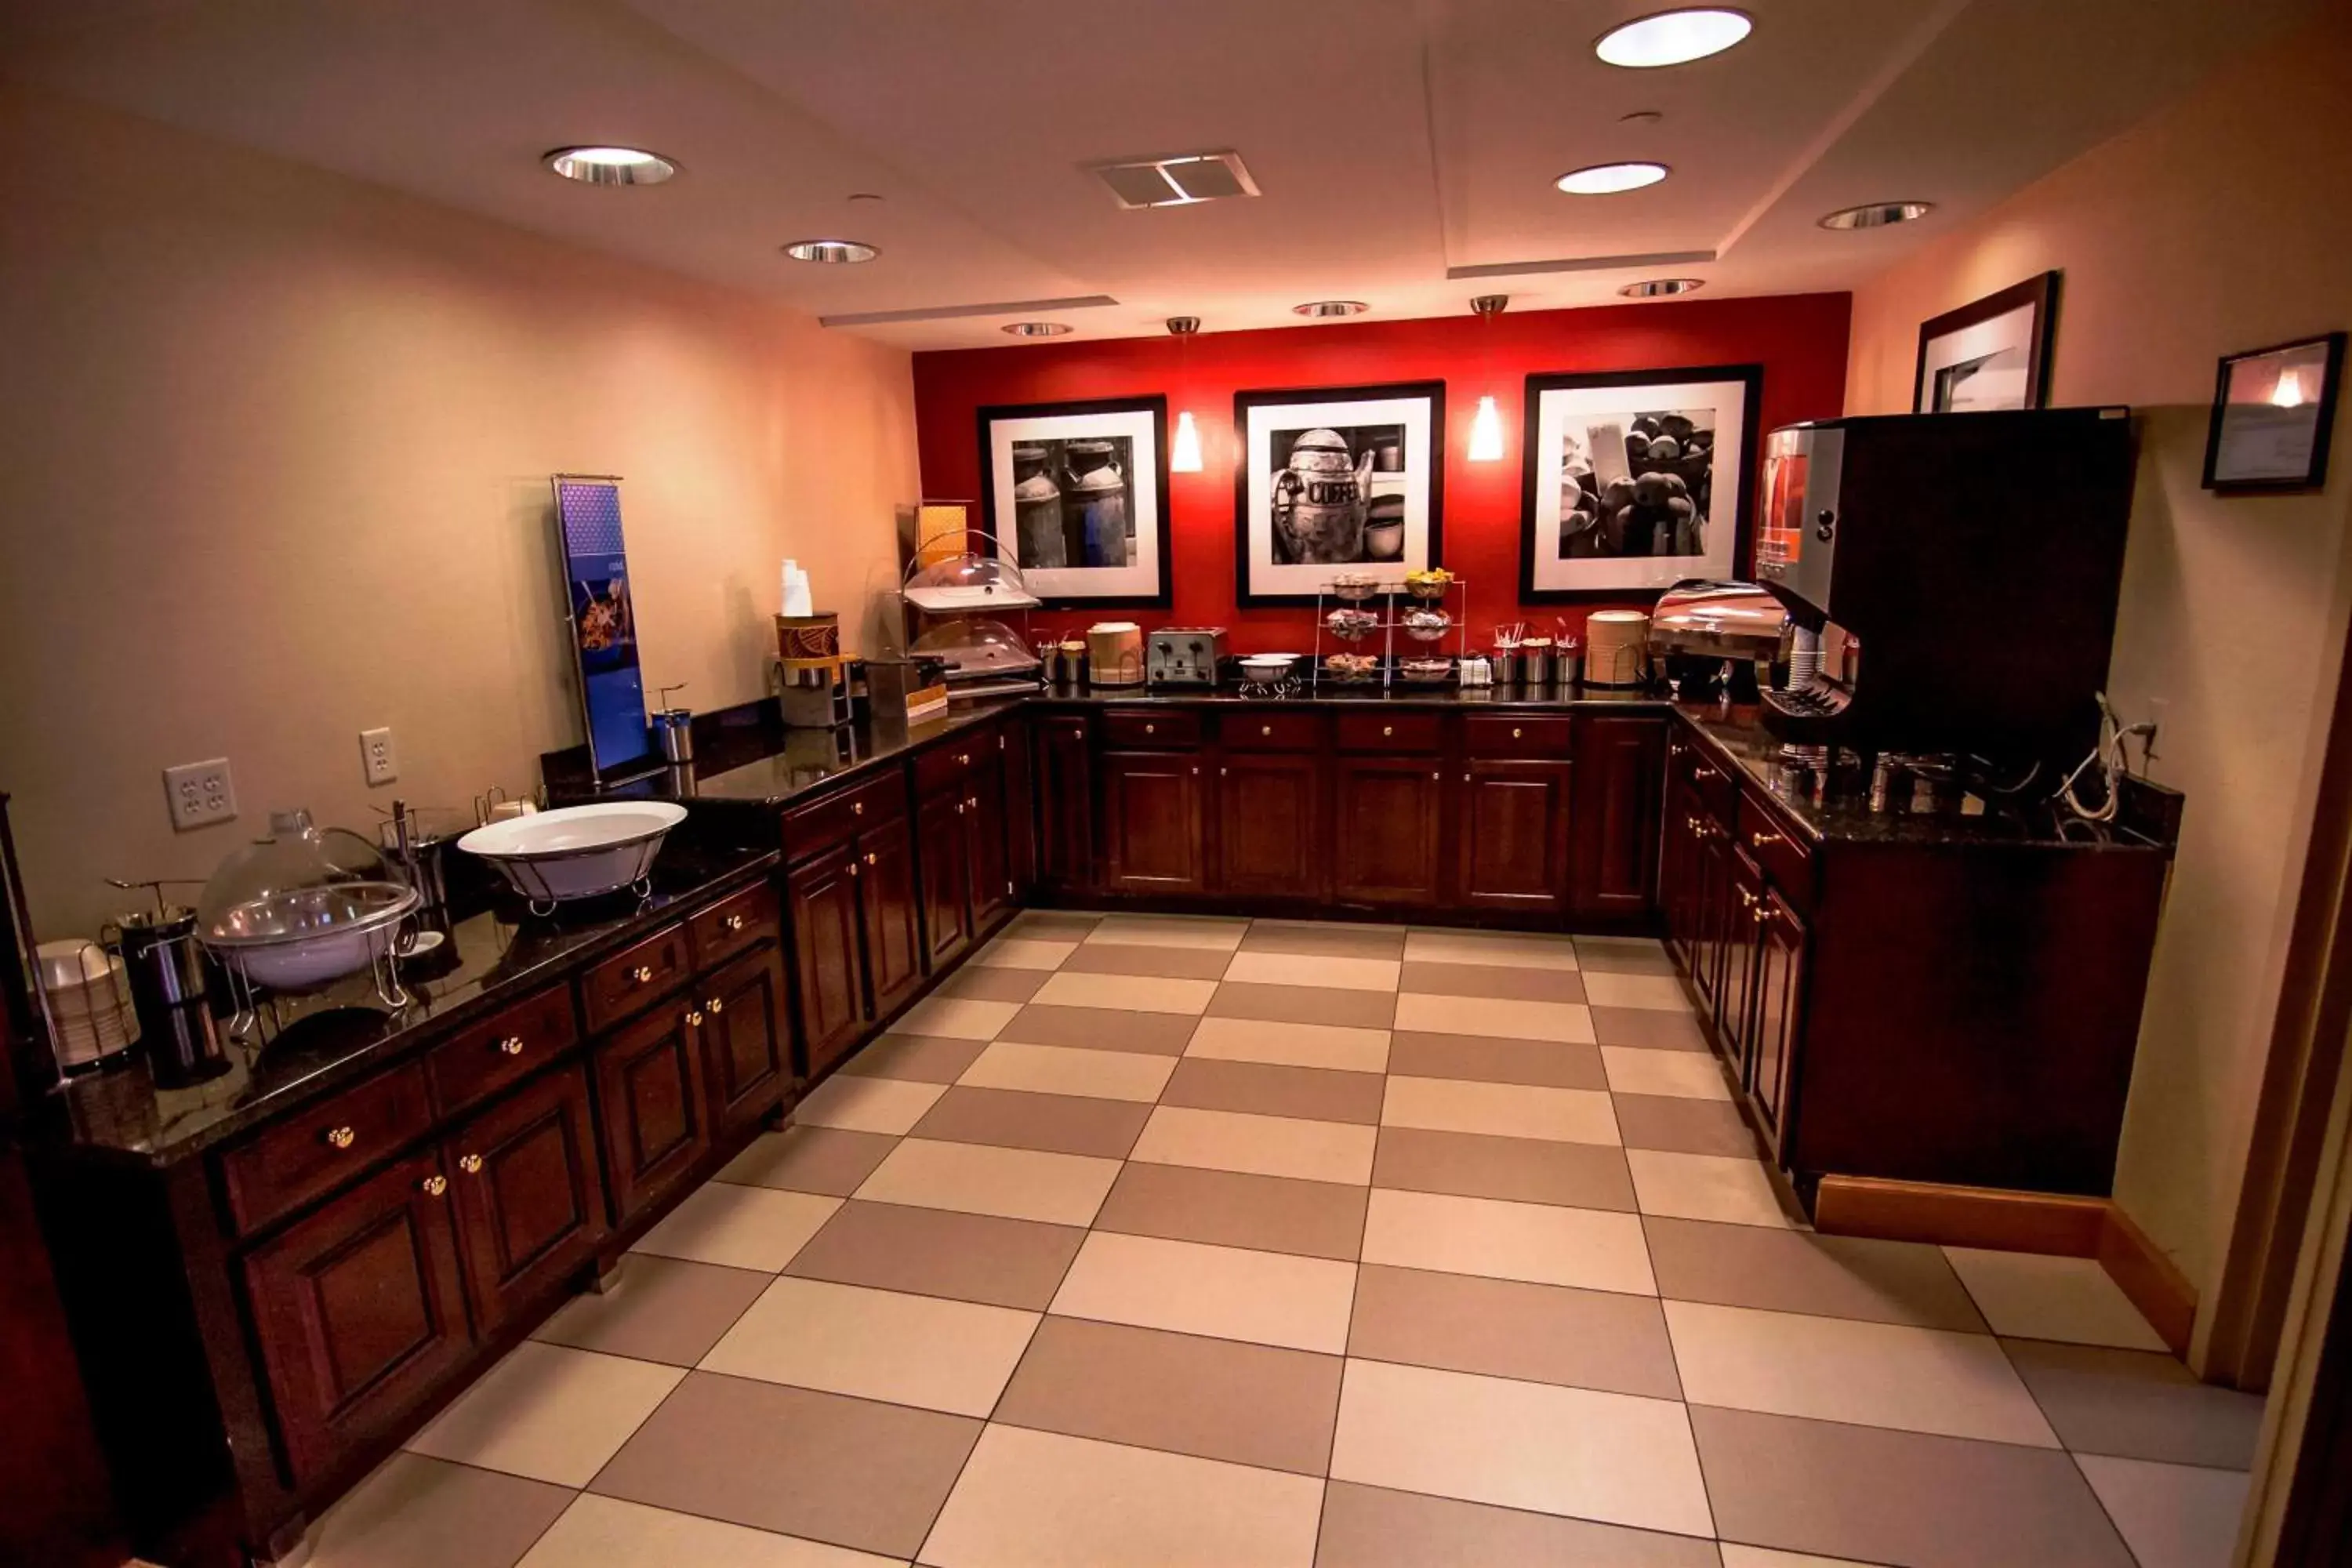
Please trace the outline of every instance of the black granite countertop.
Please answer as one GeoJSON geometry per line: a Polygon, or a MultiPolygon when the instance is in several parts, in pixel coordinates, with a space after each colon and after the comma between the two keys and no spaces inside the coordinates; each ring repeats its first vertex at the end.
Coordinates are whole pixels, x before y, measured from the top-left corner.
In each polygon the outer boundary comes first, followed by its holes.
{"type": "Polygon", "coordinates": [[[1227,683],[1215,688],[1183,686],[1104,688],[1063,685],[1043,689],[1031,701],[1055,706],[1102,707],[1110,706],[1371,706],[1454,710],[1497,708],[1517,711],[1538,710],[1564,712],[1593,708],[1654,710],[1664,714],[1670,706],[1663,697],[1646,690],[1515,686],[1463,687],[1448,684],[1402,684],[1384,691],[1376,682],[1360,685],[1328,683],[1284,696],[1247,684],[1227,683]]]}
{"type": "Polygon", "coordinates": [[[774,807],[888,763],[1034,700],[1014,698],[951,708],[946,717],[919,725],[878,723],[853,725],[829,731],[780,729],[747,731],[697,759],[693,786],[680,797],[701,802],[731,802],[774,807]]]}

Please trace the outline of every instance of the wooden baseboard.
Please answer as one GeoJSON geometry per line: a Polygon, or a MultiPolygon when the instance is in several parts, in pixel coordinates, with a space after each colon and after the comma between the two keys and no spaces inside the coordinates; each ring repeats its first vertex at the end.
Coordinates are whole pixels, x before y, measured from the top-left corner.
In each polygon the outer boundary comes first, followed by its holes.
{"type": "Polygon", "coordinates": [[[2189,1280],[2128,1215],[2109,1199],[1826,1174],[1818,1184],[1813,1215],[1816,1229],[1828,1234],[2095,1258],[2176,1354],[2186,1354],[2196,1313],[2196,1291],[2189,1280]]]}

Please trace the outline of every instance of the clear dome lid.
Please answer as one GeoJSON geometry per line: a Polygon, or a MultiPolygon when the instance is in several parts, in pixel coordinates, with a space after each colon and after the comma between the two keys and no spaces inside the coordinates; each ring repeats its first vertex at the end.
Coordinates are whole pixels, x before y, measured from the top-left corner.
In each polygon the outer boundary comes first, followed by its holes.
{"type": "Polygon", "coordinates": [[[987,552],[973,549],[926,563],[919,561],[910,564],[901,591],[908,601],[921,609],[933,612],[1034,608],[1041,602],[1030,592],[1017,565],[992,552],[995,542],[986,535],[973,535],[974,541],[990,548],[987,552]]]}
{"type": "Polygon", "coordinates": [[[272,812],[270,835],[228,856],[205,886],[197,904],[197,933],[207,945],[230,948],[297,941],[338,930],[366,928],[398,919],[417,899],[385,856],[363,837],[345,829],[316,827],[307,810],[272,812]]]}
{"type": "Polygon", "coordinates": [[[938,623],[916,639],[909,651],[913,655],[943,658],[954,670],[963,672],[984,670],[1034,671],[1041,661],[1013,629],[1002,622],[984,617],[968,617],[938,623]]]}

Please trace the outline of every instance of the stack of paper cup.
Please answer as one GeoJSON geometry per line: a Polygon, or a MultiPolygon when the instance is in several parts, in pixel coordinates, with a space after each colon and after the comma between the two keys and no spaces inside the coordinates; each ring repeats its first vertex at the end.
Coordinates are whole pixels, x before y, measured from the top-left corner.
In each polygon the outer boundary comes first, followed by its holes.
{"type": "Polygon", "coordinates": [[[1644,680],[1650,616],[1644,612],[1631,610],[1601,610],[1591,613],[1587,621],[1583,684],[1592,687],[1619,688],[1638,686],[1644,680]]]}

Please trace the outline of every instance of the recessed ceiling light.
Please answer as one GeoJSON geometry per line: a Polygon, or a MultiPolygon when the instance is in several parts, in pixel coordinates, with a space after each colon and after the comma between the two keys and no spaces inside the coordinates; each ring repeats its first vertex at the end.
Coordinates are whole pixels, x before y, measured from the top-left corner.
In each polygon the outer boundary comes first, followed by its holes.
{"type": "Polygon", "coordinates": [[[1294,313],[1306,317],[1318,319],[1339,318],[1363,313],[1370,308],[1362,300],[1329,300],[1307,302],[1293,307],[1294,313]]]}
{"type": "Polygon", "coordinates": [[[1639,281],[1623,286],[1617,291],[1623,297],[1641,299],[1675,296],[1693,292],[1704,287],[1704,280],[1691,278],[1670,278],[1639,281]]]}
{"type": "Polygon", "coordinates": [[[1604,63],[1630,68],[1653,68],[1686,63],[1726,51],[1748,37],[1753,27],[1752,19],[1744,13],[1727,8],[1695,8],[1662,13],[1629,22],[1604,34],[1594,45],[1595,53],[1604,63]]]}
{"type": "Polygon", "coordinates": [[[614,146],[579,146],[561,148],[545,154],[543,160],[552,171],[566,178],[595,185],[614,186],[649,185],[666,182],[678,172],[675,162],[644,150],[614,146]]]}
{"type": "Polygon", "coordinates": [[[1052,337],[1069,334],[1074,329],[1069,325],[1062,322],[1033,321],[1009,323],[1001,328],[1004,332],[1020,337],[1052,337]]]}
{"type": "Polygon", "coordinates": [[[871,261],[879,255],[877,247],[861,242],[838,239],[815,239],[792,243],[783,247],[784,253],[794,260],[827,264],[847,264],[871,261]]]}
{"type": "Polygon", "coordinates": [[[1665,179],[1669,172],[1665,165],[1646,161],[1595,165],[1575,170],[1558,177],[1556,187],[1563,193],[1587,195],[1623,193],[1654,184],[1665,179]]]}
{"type": "Polygon", "coordinates": [[[1820,226],[1834,230],[1867,229],[1916,220],[1933,211],[1933,204],[1916,200],[1864,205],[1830,213],[1819,220],[1820,226]]]}

